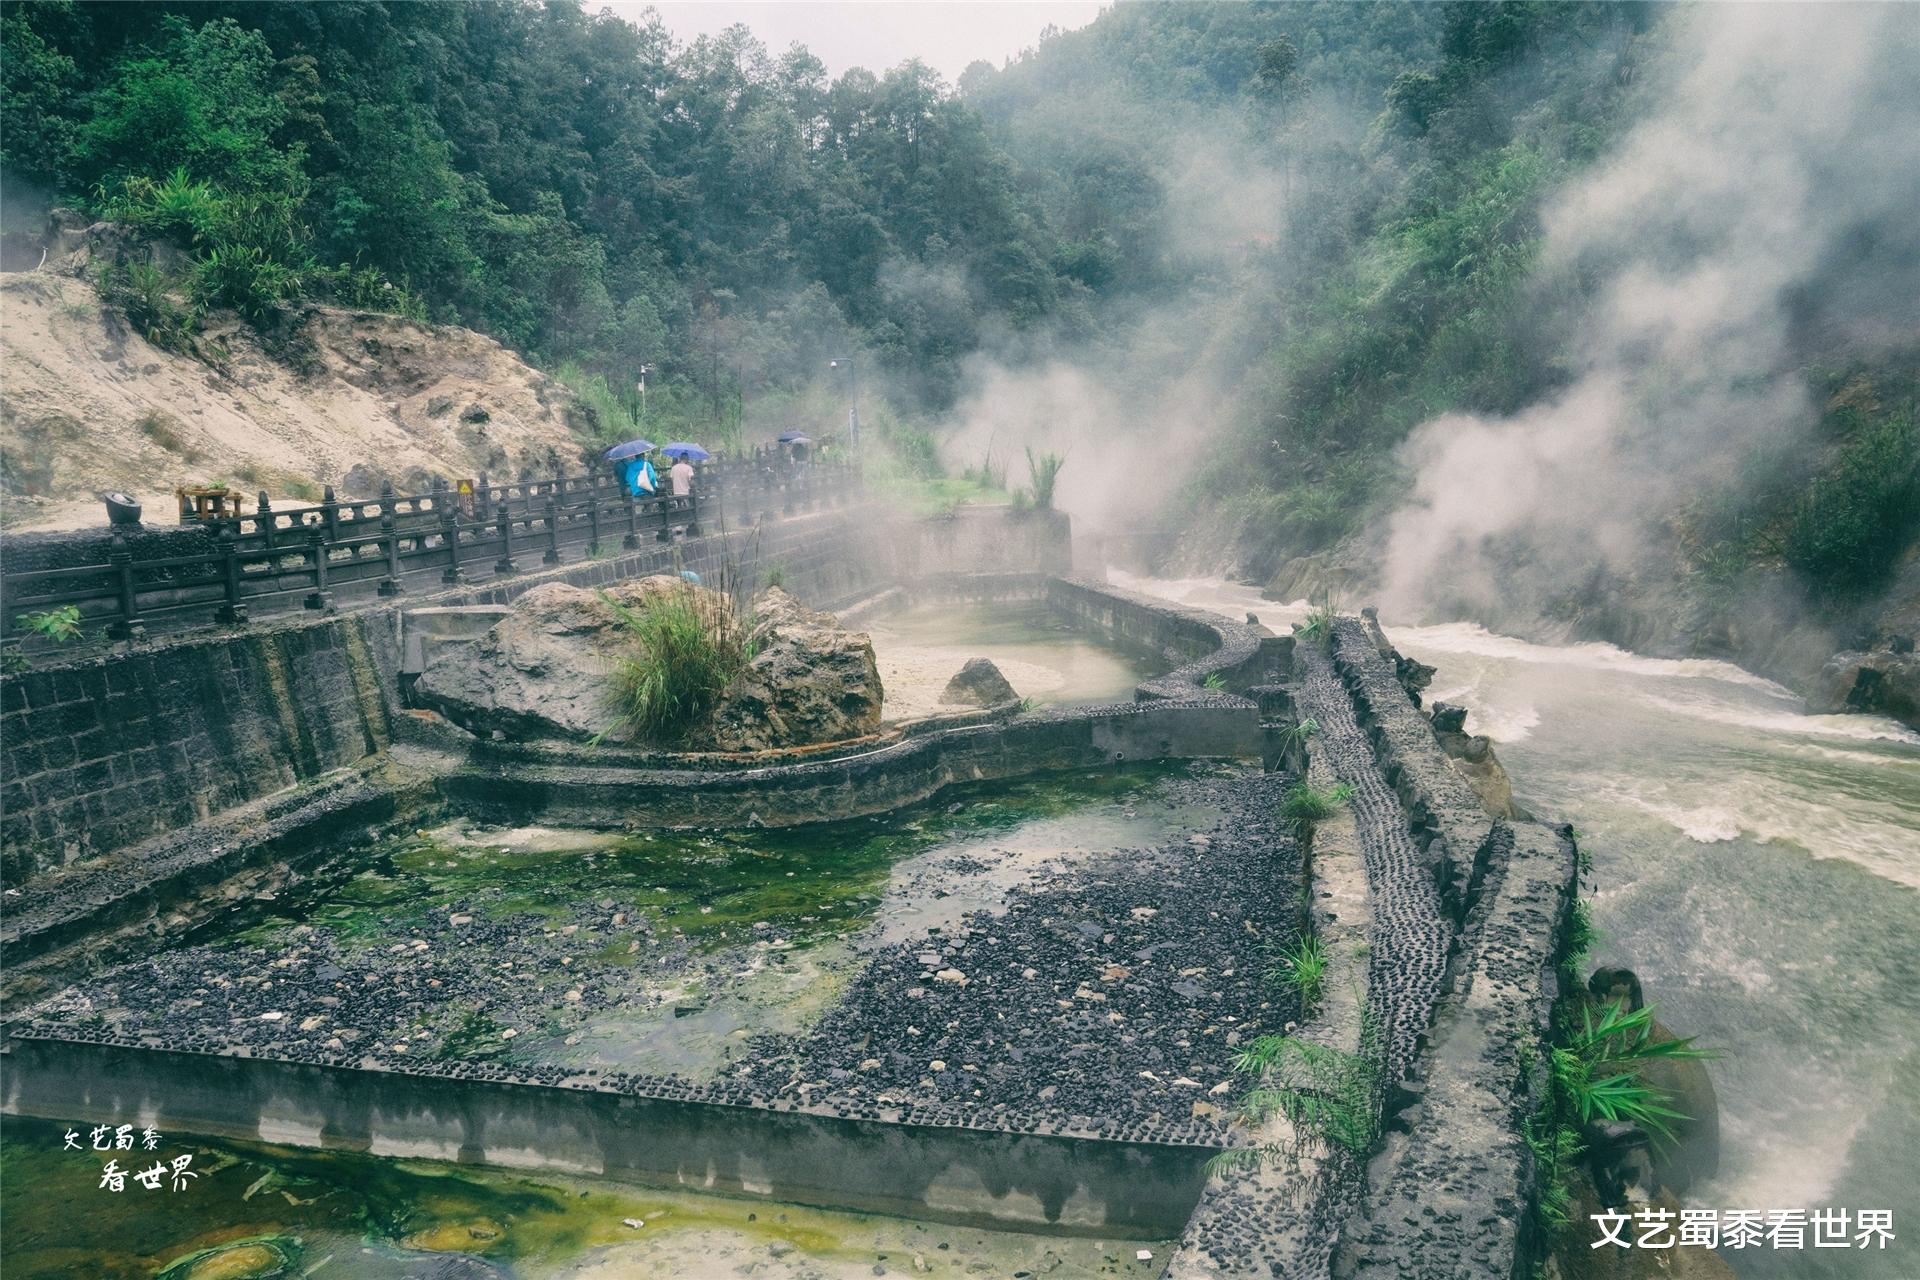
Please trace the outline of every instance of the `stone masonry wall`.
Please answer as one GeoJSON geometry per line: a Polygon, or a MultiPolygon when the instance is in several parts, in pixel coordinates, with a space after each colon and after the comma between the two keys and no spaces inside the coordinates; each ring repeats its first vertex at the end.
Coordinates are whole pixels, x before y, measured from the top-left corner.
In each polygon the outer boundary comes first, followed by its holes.
{"type": "Polygon", "coordinates": [[[1334,629],[1333,661],[1382,772],[1398,791],[1415,834],[1423,840],[1443,911],[1454,932],[1452,952],[1415,1073],[1394,1088],[1384,1147],[1371,1163],[1364,1208],[1346,1228],[1335,1267],[1337,1276],[1435,1280],[1467,1275],[1516,1280],[1531,1272],[1527,1218],[1535,1173],[1520,1127],[1539,1105],[1541,1039],[1557,989],[1553,966],[1576,885],[1572,848],[1558,833],[1540,824],[1490,819],[1451,768],[1431,728],[1399,682],[1395,664],[1358,623],[1343,619],[1334,629]]]}
{"type": "Polygon", "coordinates": [[[17,884],[58,866],[88,860],[355,762],[383,749],[389,739],[389,695],[398,661],[391,622],[375,613],[283,622],[242,633],[185,638],[14,676],[0,682],[0,855],[7,883],[17,884]]]}

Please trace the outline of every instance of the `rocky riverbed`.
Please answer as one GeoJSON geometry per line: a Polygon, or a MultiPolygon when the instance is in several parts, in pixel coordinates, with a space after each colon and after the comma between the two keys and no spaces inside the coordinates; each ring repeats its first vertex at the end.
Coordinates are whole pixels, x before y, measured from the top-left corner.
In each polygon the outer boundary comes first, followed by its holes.
{"type": "Polygon", "coordinates": [[[1200,766],[1049,780],[957,794],[888,821],[782,833],[609,835],[456,827],[407,839],[352,877],[281,905],[248,928],[113,970],[36,1010],[31,1022],[48,1034],[177,1049],[548,1083],[595,1081],[603,1088],[748,1103],[783,1100],[850,1115],[1159,1140],[1216,1141],[1226,1121],[1235,1048],[1252,1035],[1282,1028],[1297,1012],[1264,976],[1298,916],[1298,853],[1274,817],[1282,778],[1200,766]]]}
{"type": "Polygon", "coordinates": [[[1222,818],[1207,830],[1155,848],[1114,851],[1075,868],[1073,874],[1014,890],[1003,910],[985,910],[877,952],[843,996],[809,1033],[794,1039],[760,1038],[738,1076],[761,1092],[804,1100],[839,1097],[858,1115],[904,1108],[923,1118],[957,1120],[985,1109],[1014,1122],[1024,1115],[1066,1115],[1074,1126],[1122,1138],[1212,1140],[1224,1129],[1236,1085],[1231,1064],[1238,1046],[1253,1036],[1282,1029],[1299,1014],[1296,1002],[1265,975],[1291,940],[1299,906],[1298,850],[1277,819],[1280,777],[1245,776],[1198,780],[1190,784],[1222,818]]]}

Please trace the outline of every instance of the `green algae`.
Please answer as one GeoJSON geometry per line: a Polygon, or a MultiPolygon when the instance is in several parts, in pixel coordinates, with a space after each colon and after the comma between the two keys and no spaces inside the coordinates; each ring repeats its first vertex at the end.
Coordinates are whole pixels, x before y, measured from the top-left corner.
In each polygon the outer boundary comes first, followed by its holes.
{"type": "Polygon", "coordinates": [[[431,1259],[455,1253],[480,1257],[513,1277],[688,1274],[689,1259],[716,1274],[790,1250],[811,1269],[829,1274],[866,1275],[876,1266],[912,1272],[906,1256],[920,1250],[933,1275],[1012,1275],[1051,1257],[1059,1275],[1151,1274],[1155,1267],[1133,1263],[1134,1241],[1110,1249],[1102,1242],[965,1228],[596,1180],[526,1175],[447,1163],[278,1147],[238,1141],[211,1142],[166,1135],[162,1156],[189,1150],[208,1175],[181,1192],[107,1192],[96,1185],[107,1153],[62,1150],[60,1123],[9,1117],[0,1119],[0,1211],[8,1227],[0,1242],[0,1270],[10,1279],[184,1280],[225,1257],[236,1270],[197,1275],[275,1275],[241,1268],[286,1259],[278,1274],[344,1280],[389,1280],[424,1275],[431,1259]]]}
{"type": "Polygon", "coordinates": [[[160,1280],[267,1280],[286,1275],[301,1255],[301,1241],[284,1237],[264,1237],[238,1241],[190,1254],[171,1265],[160,1275],[160,1280]]]}
{"type": "MultiPolygon", "coordinates": [[[[360,872],[312,901],[290,900],[265,922],[229,937],[249,945],[272,940],[289,921],[326,929],[344,947],[388,945],[405,925],[433,913],[462,913],[542,927],[572,922],[580,903],[610,898],[637,906],[637,920],[654,938],[686,937],[697,945],[721,946],[761,923],[792,940],[844,933],[871,920],[896,864],[943,844],[991,839],[1031,822],[1138,797],[1180,770],[1148,766],[1091,774],[1068,774],[945,792],[935,801],[885,817],[772,830],[642,832],[611,838],[595,832],[516,845],[513,833],[456,825],[403,837],[372,851],[360,872]]],[[[582,957],[598,964],[628,964],[627,937],[599,939],[582,957]]]]}

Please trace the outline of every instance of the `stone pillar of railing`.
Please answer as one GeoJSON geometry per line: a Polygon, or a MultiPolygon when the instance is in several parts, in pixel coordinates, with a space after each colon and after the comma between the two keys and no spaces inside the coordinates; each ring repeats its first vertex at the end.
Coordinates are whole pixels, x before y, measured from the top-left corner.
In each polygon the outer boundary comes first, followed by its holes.
{"type": "Polygon", "coordinates": [[[500,545],[500,557],[494,567],[496,574],[504,576],[517,573],[518,569],[512,558],[512,532],[513,520],[510,501],[503,501],[498,504],[495,516],[497,534],[500,545]]]}
{"type": "Polygon", "coordinates": [[[447,564],[442,574],[442,582],[446,585],[458,585],[466,581],[460,563],[460,511],[456,503],[448,503],[443,512],[441,520],[442,534],[448,555],[447,564]]]}
{"type": "Polygon", "coordinates": [[[390,479],[382,482],[380,526],[387,571],[378,589],[378,595],[390,597],[404,592],[395,507],[395,493],[390,479]]]}
{"type": "Polygon", "coordinates": [[[558,520],[559,515],[558,502],[559,481],[557,479],[550,484],[545,502],[544,511],[547,533],[547,547],[542,558],[546,565],[555,565],[561,562],[558,520]]]}
{"type": "Polygon", "coordinates": [[[330,544],[339,541],[339,505],[332,485],[323,487],[322,512],[322,520],[325,528],[326,538],[330,544]]]}
{"type": "Polygon", "coordinates": [[[264,540],[265,546],[270,550],[276,547],[277,535],[275,520],[268,493],[263,490],[258,493],[256,510],[257,526],[264,540]]]}
{"type": "Polygon", "coordinates": [[[118,596],[119,618],[109,626],[108,637],[119,640],[136,640],[145,637],[145,625],[138,613],[131,551],[123,534],[117,530],[112,533],[108,559],[115,576],[118,596]]]}
{"type": "Polygon", "coordinates": [[[237,526],[224,523],[218,534],[222,564],[224,595],[223,604],[216,610],[215,621],[223,625],[242,625],[248,621],[248,611],[241,595],[241,570],[238,555],[237,526]]]}
{"type": "Polygon", "coordinates": [[[332,609],[332,596],[328,586],[329,551],[322,526],[316,522],[307,526],[307,554],[310,560],[313,588],[304,599],[305,608],[326,611],[332,609]]]}
{"type": "Polygon", "coordinates": [[[589,477],[587,485],[590,534],[588,549],[589,558],[597,557],[600,553],[601,539],[600,521],[601,477],[597,474],[589,477]]]}

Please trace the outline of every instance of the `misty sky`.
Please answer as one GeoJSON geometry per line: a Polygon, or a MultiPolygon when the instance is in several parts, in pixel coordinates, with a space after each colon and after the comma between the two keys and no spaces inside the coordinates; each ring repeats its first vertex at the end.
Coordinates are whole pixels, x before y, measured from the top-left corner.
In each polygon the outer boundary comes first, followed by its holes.
{"type": "MultiPolygon", "coordinates": [[[[870,0],[866,3],[814,0],[674,0],[649,5],[642,0],[610,0],[604,6],[631,20],[654,7],[677,39],[684,42],[738,23],[746,24],[776,55],[795,42],[804,43],[836,76],[857,65],[879,73],[917,55],[952,83],[971,62],[984,59],[998,66],[1007,58],[1037,43],[1041,30],[1051,24],[1067,30],[1086,25],[1097,16],[1103,4],[1081,0],[870,0]]],[[[589,10],[604,7],[588,0],[589,10]]]]}

